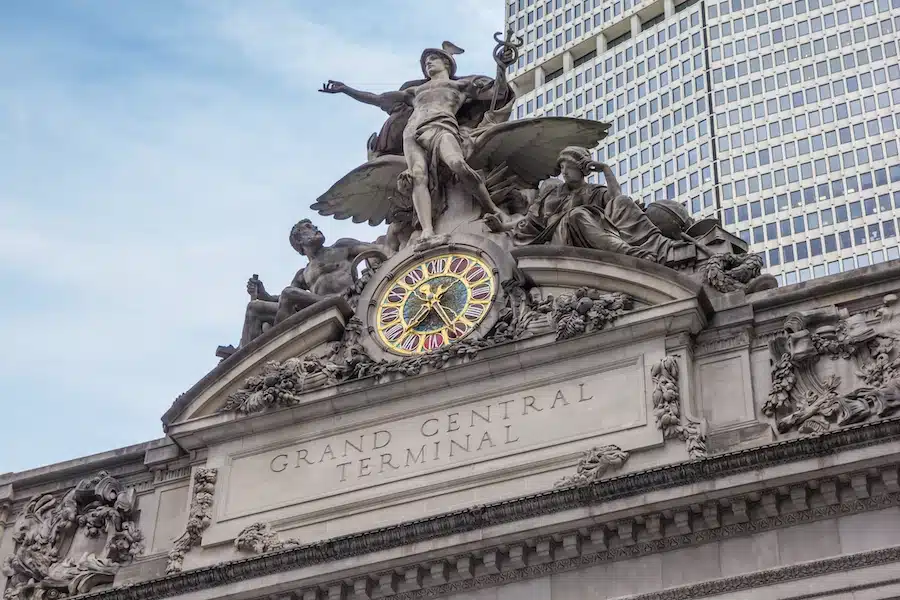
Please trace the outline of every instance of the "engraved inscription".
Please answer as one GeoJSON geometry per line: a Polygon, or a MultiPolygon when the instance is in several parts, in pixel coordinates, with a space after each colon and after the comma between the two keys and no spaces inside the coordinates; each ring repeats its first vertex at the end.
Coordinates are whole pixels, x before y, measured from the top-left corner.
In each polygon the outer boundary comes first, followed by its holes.
{"type": "Polygon", "coordinates": [[[275,455],[268,464],[273,473],[285,473],[289,468],[302,469],[330,464],[340,472],[340,482],[408,468],[417,465],[481,451],[521,442],[513,427],[519,418],[534,418],[545,410],[561,409],[572,404],[591,401],[594,397],[586,393],[584,383],[578,383],[569,390],[558,388],[553,395],[539,399],[534,395],[502,400],[423,419],[418,428],[419,437],[409,446],[402,448],[392,445],[393,435],[390,430],[384,429],[343,438],[330,439],[317,443],[313,443],[275,455]],[[571,402],[566,396],[566,390],[572,397],[571,402]]]}
{"type": "Polygon", "coordinates": [[[249,491],[264,486],[269,492],[269,500],[296,501],[373,485],[506,455],[524,453],[569,440],[582,439],[647,424],[643,376],[639,358],[609,367],[606,371],[565,382],[546,385],[459,405],[449,409],[400,418],[369,428],[308,440],[274,450],[235,457],[232,461],[226,513],[230,514],[251,508],[258,497],[249,491]]]}

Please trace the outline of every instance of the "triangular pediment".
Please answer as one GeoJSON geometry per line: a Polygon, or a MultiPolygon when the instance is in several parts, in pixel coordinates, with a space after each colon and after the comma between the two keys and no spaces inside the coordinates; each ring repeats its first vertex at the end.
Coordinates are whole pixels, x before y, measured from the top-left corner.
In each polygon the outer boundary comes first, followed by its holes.
{"type": "Polygon", "coordinates": [[[242,385],[247,377],[260,371],[265,363],[306,355],[340,339],[347,321],[354,313],[345,299],[336,297],[323,300],[295,314],[242,347],[221,362],[186,392],[179,396],[162,418],[164,426],[168,430],[177,425],[196,418],[213,415],[224,406],[229,395],[242,385]]]}
{"type": "MultiPolygon", "coordinates": [[[[180,397],[163,417],[167,432],[175,439],[246,417],[285,404],[267,397],[280,392],[266,380],[298,379],[291,389],[292,405],[306,404],[305,397],[311,401],[385,384],[454,365],[464,369],[478,351],[490,355],[492,348],[528,338],[529,346],[553,344],[566,339],[557,335],[554,310],[547,310],[531,320],[530,329],[491,341],[461,342],[466,359],[461,362],[384,356],[372,359],[374,329],[367,317],[377,304],[374,298],[394,274],[397,266],[390,262],[376,272],[360,298],[356,313],[342,297],[322,301],[292,316],[236,351],[180,397]],[[357,343],[368,363],[348,374],[342,364],[333,378],[326,371],[347,356],[346,347],[357,343]],[[310,361],[316,370],[309,371],[310,361]],[[347,330],[352,319],[355,325],[347,330]]],[[[552,303],[555,299],[589,290],[594,297],[621,296],[629,301],[604,323],[579,330],[583,333],[615,329],[618,323],[632,323],[656,317],[651,308],[679,306],[702,321],[711,310],[703,285],[691,278],[665,266],[616,253],[567,247],[535,246],[516,249],[510,256],[509,275],[521,280],[522,290],[537,302],[552,303]]],[[[391,394],[387,389],[378,394],[391,394]]]]}

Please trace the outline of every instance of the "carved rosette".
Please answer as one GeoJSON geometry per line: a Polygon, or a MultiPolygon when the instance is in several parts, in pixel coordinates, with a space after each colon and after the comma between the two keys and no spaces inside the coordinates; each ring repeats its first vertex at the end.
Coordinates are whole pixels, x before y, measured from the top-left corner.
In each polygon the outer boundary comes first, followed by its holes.
{"type": "Polygon", "coordinates": [[[900,350],[896,345],[900,335],[894,322],[893,305],[897,298],[892,294],[885,297],[883,308],[878,311],[879,323],[870,325],[863,314],[851,315],[835,307],[791,314],[784,322],[783,335],[770,342],[772,387],[762,410],[765,415],[773,419],[780,434],[796,431],[802,435],[816,434],[835,428],[894,415],[900,407],[900,350]]]}
{"type": "Polygon", "coordinates": [[[197,468],[194,475],[192,497],[188,518],[184,533],[176,540],[173,549],[169,552],[166,570],[167,574],[182,572],[185,555],[194,547],[200,545],[203,532],[210,526],[212,515],[212,507],[217,476],[217,468],[197,468]]]}
{"type": "Polygon", "coordinates": [[[3,562],[3,573],[9,577],[4,596],[8,600],[29,600],[54,599],[88,592],[97,586],[111,583],[121,565],[129,563],[143,551],[143,535],[132,518],[135,501],[134,489],[126,489],[105,471],[95,476],[82,480],[60,499],[51,494],[43,494],[32,499],[18,518],[11,532],[14,548],[13,554],[3,562]],[[100,551],[68,555],[77,535],[88,541],[82,548],[91,546],[91,540],[105,538],[100,551]]]}
{"type": "Polygon", "coordinates": [[[576,471],[574,475],[564,477],[556,483],[556,487],[560,487],[572,485],[586,485],[600,481],[607,472],[620,469],[629,457],[629,453],[614,445],[607,445],[599,447],[595,447],[585,452],[576,465],[576,471]]]}
{"type": "Polygon", "coordinates": [[[701,422],[694,422],[682,414],[679,381],[679,365],[676,357],[668,356],[651,367],[651,376],[654,386],[653,394],[654,414],[657,426],[663,433],[666,439],[682,439],[686,444],[690,458],[703,458],[707,453],[705,425],[701,422]]]}

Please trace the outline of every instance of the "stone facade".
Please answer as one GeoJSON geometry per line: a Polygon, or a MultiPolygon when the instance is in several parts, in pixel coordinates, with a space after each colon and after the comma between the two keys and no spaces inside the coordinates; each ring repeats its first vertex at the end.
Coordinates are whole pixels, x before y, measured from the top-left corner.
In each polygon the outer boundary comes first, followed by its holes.
{"type": "MultiPolygon", "coordinates": [[[[301,403],[252,413],[222,412],[229,396],[257,366],[280,356],[308,354],[338,338],[347,322],[337,301],[269,330],[254,346],[238,351],[178,400],[166,417],[166,439],[0,478],[4,511],[1,553],[7,565],[6,597],[88,595],[106,600],[193,597],[398,598],[753,598],[894,598],[900,569],[900,420],[892,412],[894,294],[900,286],[900,265],[892,263],[776,290],[721,294],[630,258],[583,250],[565,257],[521,254],[517,261],[541,297],[581,289],[626,289],[634,304],[603,327],[574,336],[559,336],[556,326],[408,376],[389,372],[304,392],[301,403]],[[46,496],[59,505],[107,476],[134,506],[119,514],[93,491],[79,497],[72,535],[87,507],[111,507],[100,551],[116,531],[139,529],[143,550],[107,565],[106,578],[80,578],[79,585],[59,587],[52,571],[23,582],[18,564],[29,564],[26,549],[50,529],[29,535],[28,516],[46,496]],[[546,281],[545,260],[558,263],[553,285],[546,281]],[[818,384],[831,401],[815,397],[818,384]]],[[[61,544],[53,560],[78,565],[83,544],[61,544]]],[[[61,518],[37,520],[51,529],[61,518]]]]}
{"type": "Polygon", "coordinates": [[[518,41],[497,35],[498,77],[455,77],[459,48],[448,42],[422,53],[423,79],[386,94],[369,94],[330,80],[321,91],[344,94],[389,111],[389,121],[370,146],[373,158],[344,177],[312,205],[319,214],[389,225],[388,236],[373,243],[344,239],[330,245],[307,218],[293,226],[289,242],[308,261],[279,295],[269,294],[256,274],[247,282],[249,300],[239,347],[219,346],[222,362],[177,399],[163,416],[164,439],[0,478],[0,588],[6,600],[54,600],[76,596],[101,600],[270,600],[640,598],[888,598],[900,595],[900,331],[895,317],[900,263],[888,263],[781,289],[759,271],[762,261],[712,219],[692,223],[676,201],[641,207],[622,193],[609,166],[594,162],[588,149],[606,135],[607,124],[554,118],[504,124],[515,96],[501,75],[516,56],[518,41]],[[591,172],[603,172],[605,185],[586,183],[591,172]]]}

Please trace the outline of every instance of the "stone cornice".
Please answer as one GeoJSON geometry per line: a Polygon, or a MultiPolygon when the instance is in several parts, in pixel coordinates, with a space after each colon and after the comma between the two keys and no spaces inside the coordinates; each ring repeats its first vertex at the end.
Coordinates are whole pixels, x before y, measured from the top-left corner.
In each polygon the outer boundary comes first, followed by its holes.
{"type": "Polygon", "coordinates": [[[496,525],[597,504],[662,489],[686,485],[805,459],[829,455],[841,450],[887,442],[900,438],[900,417],[848,428],[816,436],[808,437],[661,467],[621,476],[583,487],[568,487],[400,524],[390,527],[341,537],[291,549],[188,571],[177,575],[142,582],[83,596],[105,600],[150,600],[245,580],[268,574],[288,571],[308,565],[323,563],[496,525]]]}
{"type": "MultiPolygon", "coordinates": [[[[887,548],[818,560],[699,583],[686,585],[660,591],[631,596],[629,600],[687,600],[740,591],[834,573],[882,565],[900,561],[900,545],[887,548]]],[[[827,593],[796,596],[792,600],[800,600],[804,598],[821,598],[842,592],[850,592],[882,586],[899,580],[863,583],[847,588],[831,590],[827,593]]]]}
{"type": "MultiPolygon", "coordinates": [[[[701,528],[697,532],[630,544],[618,548],[584,552],[586,543],[576,546],[575,542],[570,543],[571,553],[566,555],[565,539],[562,547],[547,553],[548,562],[540,562],[540,556],[532,555],[524,566],[509,569],[509,558],[506,554],[498,567],[498,571],[401,592],[373,595],[380,600],[417,600],[461,593],[589,567],[607,562],[630,559],[698,544],[732,538],[803,523],[892,507],[900,505],[900,494],[890,495],[818,509],[810,509],[784,516],[767,517],[749,522],[709,529],[701,528]]],[[[820,575],[900,561],[900,545],[890,548],[781,567],[633,596],[629,600],[685,600],[750,589],[820,575]]],[[[355,599],[347,585],[345,597],[355,599]]],[[[319,600],[319,595],[305,594],[303,600],[309,597],[319,600]]],[[[320,588],[331,589],[335,586],[326,585],[320,588]]]]}
{"type": "Polygon", "coordinates": [[[63,462],[23,471],[0,474],[0,487],[10,485],[17,492],[16,497],[26,500],[36,493],[43,493],[66,489],[73,486],[80,480],[101,470],[108,470],[113,475],[121,479],[148,471],[143,464],[147,452],[172,444],[166,437],[63,462]],[[39,488],[39,492],[32,492],[29,488],[39,488]],[[19,494],[24,489],[27,493],[19,494]]]}
{"type": "Polygon", "coordinates": [[[866,288],[880,284],[889,284],[892,288],[900,275],[900,263],[891,261],[854,270],[849,278],[846,274],[837,274],[815,279],[785,287],[757,292],[747,296],[747,302],[752,305],[755,311],[759,311],[786,306],[807,300],[824,298],[830,295],[840,293],[847,294],[853,290],[862,289],[866,290],[862,296],[876,295],[880,299],[886,291],[872,291],[866,288]]]}

